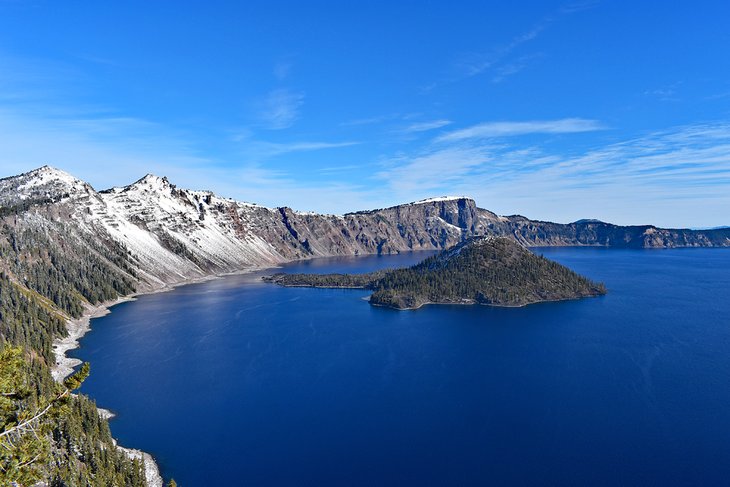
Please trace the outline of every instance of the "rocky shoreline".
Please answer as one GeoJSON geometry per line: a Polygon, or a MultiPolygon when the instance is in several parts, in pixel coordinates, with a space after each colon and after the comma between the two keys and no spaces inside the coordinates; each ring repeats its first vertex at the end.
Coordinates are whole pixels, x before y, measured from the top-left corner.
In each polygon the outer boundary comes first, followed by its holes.
{"type": "MultiPolygon", "coordinates": [[[[110,308],[118,304],[134,300],[136,296],[129,296],[95,306],[89,306],[81,318],[67,321],[68,336],[55,341],[53,348],[56,363],[52,368],[52,375],[55,381],[61,382],[72,373],[74,368],[83,362],[78,359],[69,357],[65,354],[70,350],[79,348],[79,341],[90,329],[90,323],[91,319],[102,317],[110,313],[110,308]]],[[[145,477],[149,487],[163,487],[163,480],[160,474],[158,466],[152,455],[143,451],[122,447],[114,440],[115,446],[131,459],[141,459],[144,465],[145,477]]],[[[109,409],[97,408],[99,415],[107,421],[115,416],[109,409]]]]}
{"type": "Polygon", "coordinates": [[[98,318],[106,315],[111,312],[109,308],[121,303],[134,300],[136,296],[129,296],[120,298],[114,301],[106,302],[96,306],[89,306],[84,314],[80,318],[73,320],[68,320],[66,324],[68,335],[65,337],[54,341],[53,348],[56,363],[51,370],[54,380],[60,382],[72,373],[74,368],[82,363],[79,359],[68,357],[65,353],[79,347],[79,341],[90,329],[90,323],[91,319],[98,318]]]}
{"type": "Polygon", "coordinates": [[[142,460],[144,467],[146,481],[149,487],[163,487],[163,480],[160,474],[158,465],[152,456],[148,453],[139,450],[126,448],[116,445],[116,447],[127,455],[130,459],[137,460],[142,460]]]}
{"type": "MultiPolygon", "coordinates": [[[[61,382],[73,372],[75,367],[81,364],[81,360],[67,356],[68,351],[78,348],[80,339],[91,330],[91,320],[97,318],[105,316],[112,312],[111,308],[122,303],[136,300],[138,296],[166,292],[181,286],[209,281],[231,275],[252,273],[265,268],[253,267],[233,272],[190,278],[171,284],[165,284],[155,288],[121,297],[115,300],[102,303],[96,306],[88,305],[84,314],[80,318],[67,320],[66,325],[68,332],[68,336],[54,340],[53,348],[55,363],[51,370],[52,376],[57,382],[61,382]]],[[[131,459],[141,459],[144,465],[147,484],[151,487],[163,487],[163,481],[157,463],[152,455],[141,450],[123,447],[117,444],[115,439],[115,445],[131,459]]],[[[106,420],[112,419],[116,415],[108,409],[97,407],[99,415],[106,420]]]]}

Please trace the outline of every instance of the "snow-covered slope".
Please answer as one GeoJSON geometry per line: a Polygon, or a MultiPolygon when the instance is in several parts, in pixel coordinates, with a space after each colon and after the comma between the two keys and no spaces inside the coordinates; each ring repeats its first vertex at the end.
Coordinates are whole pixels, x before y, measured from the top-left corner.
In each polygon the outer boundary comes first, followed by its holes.
{"type": "Polygon", "coordinates": [[[273,247],[252,232],[246,232],[241,220],[241,214],[252,207],[242,206],[231,200],[226,200],[207,192],[179,190],[166,179],[152,175],[148,175],[133,184],[123,188],[116,188],[99,194],[101,202],[95,209],[97,223],[115,240],[122,241],[144,270],[152,270],[151,275],[166,281],[174,281],[195,275],[199,275],[243,269],[247,267],[278,263],[285,260],[273,247]]]}
{"type": "Polygon", "coordinates": [[[469,199],[464,196],[443,196],[439,197],[436,197],[419,200],[409,204],[419,204],[437,202],[450,201],[464,199],[469,199]]]}

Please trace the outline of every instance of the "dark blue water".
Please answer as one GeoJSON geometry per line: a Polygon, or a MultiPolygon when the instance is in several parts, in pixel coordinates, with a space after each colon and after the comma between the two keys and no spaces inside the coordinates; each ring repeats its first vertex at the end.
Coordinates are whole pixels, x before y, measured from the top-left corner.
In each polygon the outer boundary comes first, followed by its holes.
{"type": "MultiPolygon", "coordinates": [[[[95,320],[76,355],[92,362],[92,373],[82,390],[118,414],[111,431],[124,444],[153,452],[167,477],[173,475],[182,487],[218,485],[280,486],[489,485],[726,485],[730,477],[730,250],[678,250],[648,251],[571,248],[538,251],[608,285],[606,297],[509,309],[437,305],[406,313],[369,306],[362,291],[284,288],[262,283],[254,276],[236,276],[150,296],[117,306],[109,316],[95,320]]],[[[287,271],[364,271],[377,267],[409,264],[422,256],[325,260],[291,265],[287,271]]]]}

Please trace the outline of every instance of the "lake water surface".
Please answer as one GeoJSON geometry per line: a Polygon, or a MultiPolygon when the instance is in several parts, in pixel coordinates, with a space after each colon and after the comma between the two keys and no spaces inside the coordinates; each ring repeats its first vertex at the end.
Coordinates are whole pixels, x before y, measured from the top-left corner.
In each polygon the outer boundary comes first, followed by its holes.
{"type": "MultiPolygon", "coordinates": [[[[364,301],[365,291],[286,288],[260,282],[260,274],[235,276],[148,296],[114,307],[112,314],[92,321],[92,330],[73,354],[92,363],[92,373],[81,390],[118,414],[110,426],[123,445],[147,450],[157,458],[166,477],[173,476],[182,487],[204,486],[603,485],[726,485],[730,476],[730,249],[614,250],[590,248],[556,248],[535,250],[594,279],[604,281],[610,292],[605,297],[511,308],[472,306],[428,306],[414,312],[374,308],[364,301]]],[[[286,265],[286,272],[360,272],[415,263],[425,254],[405,254],[400,256],[323,259],[286,265]]]]}

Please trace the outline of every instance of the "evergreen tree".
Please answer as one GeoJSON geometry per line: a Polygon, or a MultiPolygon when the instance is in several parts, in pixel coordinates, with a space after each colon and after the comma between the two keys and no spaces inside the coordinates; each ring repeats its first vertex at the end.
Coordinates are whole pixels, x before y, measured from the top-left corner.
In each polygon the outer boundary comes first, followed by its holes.
{"type": "Polygon", "coordinates": [[[513,240],[505,238],[486,237],[471,239],[431,257],[412,267],[357,275],[337,274],[312,275],[304,274],[277,274],[265,279],[286,286],[300,286],[362,288],[373,290],[370,303],[397,308],[416,308],[426,303],[474,303],[509,306],[518,306],[541,301],[567,299],[605,294],[606,290],[603,284],[594,282],[557,263],[532,253],[513,240]]]}

